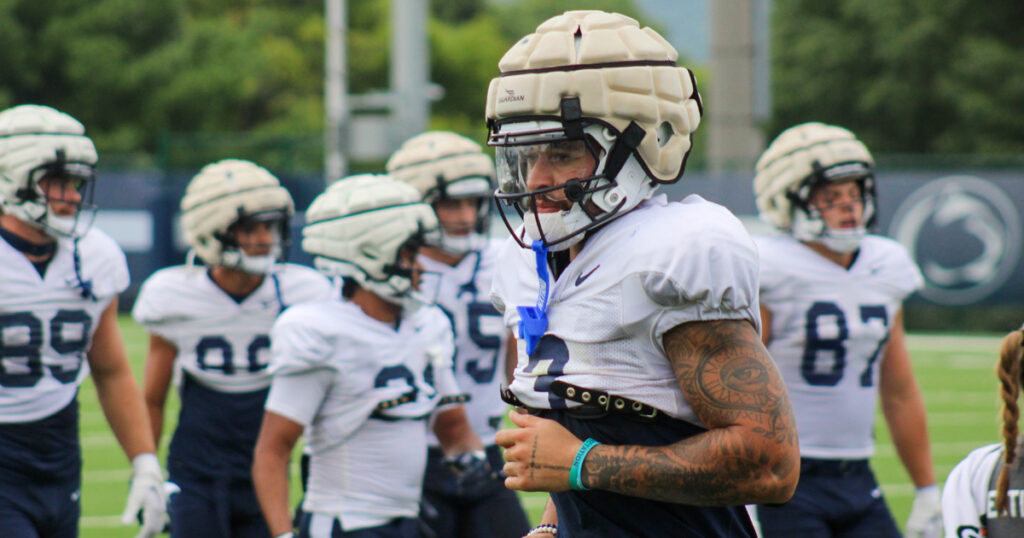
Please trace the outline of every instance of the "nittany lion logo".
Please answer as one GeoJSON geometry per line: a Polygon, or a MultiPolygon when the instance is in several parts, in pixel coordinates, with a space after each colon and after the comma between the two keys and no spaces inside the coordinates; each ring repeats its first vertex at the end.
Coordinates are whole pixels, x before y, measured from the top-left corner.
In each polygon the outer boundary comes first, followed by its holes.
{"type": "Polygon", "coordinates": [[[1019,260],[1021,240],[1020,216],[1006,193],[993,183],[974,176],[950,176],[927,183],[910,194],[898,208],[890,226],[890,235],[905,246],[920,267],[925,279],[925,286],[921,291],[922,296],[938,304],[961,305],[977,302],[989,296],[1009,278],[1019,260]]]}

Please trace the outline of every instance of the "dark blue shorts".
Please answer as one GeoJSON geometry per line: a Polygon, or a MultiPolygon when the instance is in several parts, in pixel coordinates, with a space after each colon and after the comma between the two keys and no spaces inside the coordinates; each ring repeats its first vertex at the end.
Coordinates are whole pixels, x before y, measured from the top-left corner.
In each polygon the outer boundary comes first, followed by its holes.
{"type": "Polygon", "coordinates": [[[80,497],[80,480],[76,479],[58,483],[34,484],[12,484],[0,483],[0,536],[24,538],[74,538],[78,536],[78,527],[81,510],[80,497]]]}
{"type": "MultiPolygon", "coordinates": [[[[648,537],[707,537],[726,538],[755,536],[754,528],[744,507],[704,507],[661,502],[596,490],[570,491],[551,494],[558,513],[559,538],[648,537]]],[[[707,431],[694,425],[660,415],[656,420],[647,420],[619,415],[608,415],[597,419],[573,417],[570,411],[553,410],[540,412],[540,416],[556,420],[581,439],[592,438],[600,442],[619,445],[626,444],[650,446],[663,446],[707,431]]]]}
{"type": "MultiPolygon", "coordinates": [[[[518,538],[526,534],[530,528],[529,522],[516,494],[504,487],[504,478],[497,475],[486,483],[477,485],[472,492],[462,492],[457,486],[456,477],[443,462],[443,456],[440,450],[433,447],[429,449],[420,514],[423,532],[425,538],[468,538],[473,537],[518,538]]],[[[486,450],[491,469],[501,469],[504,463],[499,446],[491,444],[486,450]]]]}
{"type": "Polygon", "coordinates": [[[763,538],[779,537],[784,538],[802,537],[815,538],[845,537],[899,538],[900,534],[896,522],[887,507],[882,493],[866,460],[831,460],[802,458],[800,479],[794,496],[786,503],[779,505],[763,505],[756,507],[763,538]]]}
{"type": "Polygon", "coordinates": [[[322,514],[304,513],[300,522],[297,538],[366,538],[420,538],[417,520],[410,518],[397,518],[384,525],[350,531],[343,531],[339,520],[322,514]],[[326,532],[329,527],[329,534],[326,532]]]}
{"type": "Polygon", "coordinates": [[[270,534],[261,511],[251,482],[204,481],[174,480],[173,475],[171,479],[181,488],[180,492],[172,495],[170,503],[171,538],[214,537],[270,538],[270,534]]]}
{"type": "Polygon", "coordinates": [[[50,416],[34,422],[0,424],[0,537],[8,536],[33,538],[40,537],[67,538],[78,536],[78,521],[80,516],[81,456],[78,427],[78,403],[76,397],[66,407],[50,416]]]}

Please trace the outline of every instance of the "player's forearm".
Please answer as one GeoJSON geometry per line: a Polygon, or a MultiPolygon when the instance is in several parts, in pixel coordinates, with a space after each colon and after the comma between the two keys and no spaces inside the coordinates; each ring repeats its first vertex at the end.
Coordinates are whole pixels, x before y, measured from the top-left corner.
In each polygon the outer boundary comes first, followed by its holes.
{"type": "Polygon", "coordinates": [[[289,494],[288,475],[288,454],[277,450],[271,450],[257,445],[255,452],[252,473],[253,482],[259,503],[271,535],[275,536],[292,530],[292,523],[290,517],[288,505],[289,494]]]}
{"type": "Polygon", "coordinates": [[[162,434],[162,429],[164,408],[162,404],[156,405],[152,402],[146,402],[146,406],[147,412],[150,422],[154,445],[155,447],[159,447],[162,434]]]}
{"type": "Polygon", "coordinates": [[[915,384],[909,394],[882,398],[882,406],[896,451],[915,486],[919,487],[936,484],[927,428],[927,419],[924,403],[915,384]]]}
{"type": "Polygon", "coordinates": [[[469,424],[463,407],[459,405],[438,414],[434,426],[434,432],[440,442],[443,452],[447,455],[459,454],[483,449],[482,445],[469,424]]]}
{"type": "Polygon", "coordinates": [[[130,369],[126,368],[105,372],[101,375],[92,375],[101,407],[115,436],[129,459],[141,453],[151,452],[156,453],[148,416],[139,390],[130,369]]]}
{"type": "Polygon", "coordinates": [[[798,467],[786,447],[766,441],[757,434],[737,427],[712,430],[664,447],[598,445],[586,456],[581,479],[585,486],[633,496],[674,503],[710,506],[783,502],[791,496],[796,484],[798,467]]]}
{"type": "Polygon", "coordinates": [[[550,524],[557,525],[558,521],[558,516],[556,508],[550,496],[549,496],[546,501],[544,509],[540,520],[540,524],[550,524]]]}

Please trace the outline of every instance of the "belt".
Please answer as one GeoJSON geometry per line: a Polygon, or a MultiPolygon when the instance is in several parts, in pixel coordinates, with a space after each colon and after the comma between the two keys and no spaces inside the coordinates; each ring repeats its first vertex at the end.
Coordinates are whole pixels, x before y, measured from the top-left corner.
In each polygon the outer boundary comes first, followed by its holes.
{"type": "Polygon", "coordinates": [[[867,459],[857,459],[853,460],[837,459],[829,459],[809,458],[803,457],[801,460],[801,474],[808,475],[839,477],[845,476],[866,474],[870,472],[869,463],[867,459]]]}
{"type": "MultiPolygon", "coordinates": [[[[587,419],[600,418],[612,412],[646,420],[653,420],[664,413],[649,405],[625,397],[613,395],[603,391],[581,387],[557,380],[550,383],[551,392],[560,397],[583,404],[581,406],[570,408],[566,410],[571,415],[587,419]]],[[[501,385],[501,398],[507,403],[514,406],[530,409],[507,387],[501,385]]]]}

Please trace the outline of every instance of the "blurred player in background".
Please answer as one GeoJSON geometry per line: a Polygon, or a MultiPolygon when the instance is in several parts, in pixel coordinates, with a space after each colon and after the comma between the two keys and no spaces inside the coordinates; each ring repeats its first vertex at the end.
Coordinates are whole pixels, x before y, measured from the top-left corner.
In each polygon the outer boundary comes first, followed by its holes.
{"type": "MultiPolygon", "coordinates": [[[[427,422],[438,406],[464,398],[454,381],[451,360],[454,353],[451,324],[440,308],[423,306],[425,301],[418,291],[422,269],[416,262],[417,250],[437,233],[437,218],[416,189],[386,176],[361,175],[337,181],[313,201],[306,215],[303,246],[324,274],[344,278],[343,295],[348,301],[334,299],[293,306],[276,321],[272,333],[272,383],[254,459],[253,476],[264,515],[274,536],[292,536],[288,505],[288,457],[305,427],[310,451],[309,479],[298,536],[314,538],[348,536],[388,538],[419,537],[417,519],[427,455],[427,422]]],[[[448,428],[435,430],[447,456],[466,463],[465,473],[475,477],[487,464],[466,455],[483,449],[459,405],[445,411],[448,428]]]]}
{"type": "Polygon", "coordinates": [[[786,130],[777,137],[758,160],[754,189],[760,216],[784,233],[757,239],[761,261],[760,293],[763,339],[786,380],[797,421],[802,459],[800,481],[793,499],[781,506],[759,506],[757,511],[764,536],[899,536],[899,532],[867,461],[874,453],[873,430],[876,405],[879,395],[895,448],[918,490],[906,529],[910,536],[937,536],[941,529],[939,498],[932,465],[924,406],[905,343],[902,301],[923,284],[920,272],[903,247],[891,239],[867,233],[876,214],[873,160],[866,147],[847,129],[819,123],[805,123],[786,130]]]}
{"type": "Polygon", "coordinates": [[[507,52],[499,64],[502,74],[491,82],[486,106],[491,144],[496,147],[499,208],[515,207],[525,225],[508,227],[513,236],[502,246],[491,295],[507,326],[517,332],[519,358],[508,399],[528,412],[511,414],[519,429],[499,430],[495,440],[505,448],[507,484],[511,489],[550,491],[553,503],[532,536],[754,536],[754,529],[742,503],[786,501],[796,485],[798,454],[795,426],[783,382],[759,337],[756,248],[740,222],[726,209],[694,195],[673,203],[655,193],[658,184],[679,181],[702,110],[691,71],[676,64],[677,51],[657,33],[620,14],[574,10],[546,21],[507,52]]]}
{"type": "Polygon", "coordinates": [[[270,329],[275,319],[290,305],[330,297],[330,281],[311,268],[284,263],[293,199],[269,171],[247,160],[225,160],[207,165],[190,181],[181,204],[183,229],[191,249],[188,264],[156,271],[142,286],[133,310],[134,317],[150,334],[145,374],[145,395],[156,443],[161,438],[167,392],[173,380],[181,401],[180,416],[171,441],[167,461],[170,480],[182,489],[171,497],[171,535],[178,537],[206,536],[228,538],[269,536],[251,482],[252,455],[270,382],[266,368],[270,358],[270,329]],[[197,255],[205,265],[192,263],[197,255]]]}
{"type": "Polygon", "coordinates": [[[973,451],[951,471],[944,484],[942,496],[942,510],[946,537],[955,538],[1003,538],[1024,536],[1024,468],[1019,463],[1024,441],[1019,424],[1020,415],[1019,402],[1024,381],[1024,326],[1004,336],[996,371],[1000,384],[1000,396],[1003,402],[1002,413],[1001,443],[984,446],[973,451]]]}
{"type": "MultiPolygon", "coordinates": [[[[436,437],[431,434],[423,501],[420,517],[433,535],[439,537],[521,537],[529,530],[529,523],[515,493],[505,488],[500,470],[503,464],[500,448],[494,442],[494,436],[508,408],[500,396],[500,386],[508,382],[515,359],[501,316],[488,299],[499,243],[488,238],[490,200],[493,193],[494,161],[475,142],[451,132],[433,131],[410,138],[388,159],[387,168],[390,175],[415,187],[422,194],[422,201],[433,208],[441,227],[437,240],[422,247],[418,261],[424,268],[424,289],[437,289],[436,303],[448,315],[455,330],[454,370],[458,384],[471,398],[464,406],[471,425],[484,446],[491,471],[474,478],[456,476],[450,462],[445,462],[436,437]]],[[[448,428],[443,414],[438,417],[438,428],[448,428]]]]}
{"type": "Polygon", "coordinates": [[[128,287],[129,275],[124,253],[110,237],[91,226],[95,209],[92,203],[97,153],[82,124],[68,115],[46,106],[22,105],[0,112],[0,311],[0,523],[0,535],[21,537],[77,537],[80,513],[81,459],[77,392],[90,370],[104,414],[125,453],[132,462],[133,476],[123,522],[130,524],[141,507],[143,527],[138,536],[154,536],[165,525],[166,495],[142,397],[128,362],[117,318],[118,294],[128,287]]]}

